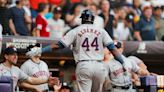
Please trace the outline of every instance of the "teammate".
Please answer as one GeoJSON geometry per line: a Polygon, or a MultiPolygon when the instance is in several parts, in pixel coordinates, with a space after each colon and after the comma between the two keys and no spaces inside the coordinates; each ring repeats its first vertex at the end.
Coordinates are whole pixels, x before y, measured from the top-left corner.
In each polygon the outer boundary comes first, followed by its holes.
{"type": "Polygon", "coordinates": [[[54,48],[63,48],[68,47],[72,44],[73,46],[73,50],[74,58],[77,64],[76,71],[77,82],[78,86],[79,92],[101,92],[102,90],[102,86],[105,79],[105,68],[102,61],[104,57],[104,53],[103,52],[104,46],[105,46],[111,51],[115,58],[117,60],[122,64],[124,62],[120,53],[116,49],[112,40],[108,34],[105,30],[94,25],[93,24],[94,20],[94,16],[92,12],[89,10],[84,10],[81,15],[82,21],[82,25],[79,26],[73,29],[66,34],[57,44],[53,43],[49,46],[42,49],[42,52],[49,51],[47,50],[51,51],[53,47],[54,48]]]}
{"type": "MultiPolygon", "coordinates": [[[[125,76],[123,73],[122,69],[122,65],[118,62],[115,62],[118,60],[116,60],[113,58],[112,58],[107,62],[105,62],[105,65],[108,71],[108,74],[111,84],[112,87],[111,92],[136,92],[136,90],[132,88],[133,86],[131,78],[131,72],[133,72],[137,73],[142,76],[149,75],[149,72],[146,70],[138,67],[137,64],[131,61],[133,59],[129,59],[123,56],[125,63],[124,61],[125,67],[126,68],[128,72],[125,76]]],[[[107,58],[112,57],[110,52],[106,54],[109,54],[105,56],[109,57],[107,58]]],[[[119,50],[122,54],[122,49],[121,47],[117,45],[116,47],[120,48],[119,50]]]]}
{"type": "MultiPolygon", "coordinates": [[[[21,70],[29,76],[40,78],[44,79],[48,79],[50,75],[49,73],[48,66],[44,61],[40,60],[41,55],[41,51],[40,53],[37,53],[38,49],[41,49],[40,44],[36,43],[38,44],[32,45],[31,45],[27,48],[27,52],[26,55],[31,59],[29,59],[22,64],[21,66],[21,70]]],[[[39,89],[44,92],[48,92],[48,83],[46,83],[44,84],[36,85],[37,89],[39,89]]]]}
{"type": "MultiPolygon", "coordinates": [[[[13,92],[15,92],[15,88],[17,84],[18,81],[25,82],[29,83],[30,84],[36,85],[46,83],[48,82],[54,85],[55,83],[56,85],[59,81],[58,79],[53,77],[49,77],[49,79],[45,79],[39,78],[30,77],[27,75],[17,67],[14,65],[17,63],[18,55],[17,57],[17,52],[16,47],[15,49],[12,45],[12,47],[9,47],[4,50],[4,62],[0,64],[0,77],[5,76],[11,76],[13,79],[13,92]]],[[[27,88],[31,88],[32,87],[26,86],[27,88]]]]}

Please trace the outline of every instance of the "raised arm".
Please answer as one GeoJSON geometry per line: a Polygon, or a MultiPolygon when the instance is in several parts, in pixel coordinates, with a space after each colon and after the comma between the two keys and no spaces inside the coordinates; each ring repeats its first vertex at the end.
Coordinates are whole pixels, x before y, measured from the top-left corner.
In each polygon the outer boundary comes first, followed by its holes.
{"type": "Polygon", "coordinates": [[[113,54],[114,58],[122,64],[124,63],[122,56],[121,52],[120,54],[119,52],[115,46],[114,43],[112,43],[107,46],[107,47],[109,51],[113,54]]]}

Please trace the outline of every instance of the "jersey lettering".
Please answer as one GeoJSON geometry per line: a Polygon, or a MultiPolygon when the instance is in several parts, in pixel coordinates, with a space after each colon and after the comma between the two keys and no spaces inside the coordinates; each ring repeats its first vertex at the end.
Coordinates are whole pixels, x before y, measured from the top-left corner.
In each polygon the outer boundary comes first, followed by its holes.
{"type": "Polygon", "coordinates": [[[99,44],[98,46],[98,41],[97,37],[95,37],[90,46],[88,38],[85,38],[84,42],[82,43],[82,47],[86,47],[86,51],[87,51],[91,50],[89,48],[91,45],[91,47],[95,47],[95,51],[100,50],[98,48],[99,44]]]}

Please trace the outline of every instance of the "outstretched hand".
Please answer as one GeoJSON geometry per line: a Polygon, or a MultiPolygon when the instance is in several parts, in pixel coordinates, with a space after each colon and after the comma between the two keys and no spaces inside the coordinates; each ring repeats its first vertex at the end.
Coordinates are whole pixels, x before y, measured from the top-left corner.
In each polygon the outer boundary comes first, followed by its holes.
{"type": "Polygon", "coordinates": [[[55,85],[59,85],[60,81],[58,77],[52,77],[50,76],[48,80],[48,84],[51,86],[55,85]]]}
{"type": "Polygon", "coordinates": [[[57,84],[59,85],[54,85],[53,87],[55,91],[59,91],[61,89],[62,85],[62,83],[57,84]]]}
{"type": "Polygon", "coordinates": [[[55,43],[51,43],[50,47],[53,49],[56,49],[60,47],[55,43]]]}

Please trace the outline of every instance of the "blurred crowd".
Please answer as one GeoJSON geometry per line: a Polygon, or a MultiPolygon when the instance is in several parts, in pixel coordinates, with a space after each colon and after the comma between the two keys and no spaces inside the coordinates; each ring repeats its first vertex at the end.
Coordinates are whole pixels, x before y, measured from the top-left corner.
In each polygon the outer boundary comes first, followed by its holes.
{"type": "Polygon", "coordinates": [[[130,41],[128,40],[137,41],[145,41],[164,40],[164,0],[0,0],[0,26],[1,24],[3,29],[1,34],[5,35],[26,36],[47,37],[51,39],[60,39],[64,35],[71,29],[81,25],[81,21],[80,16],[82,10],[89,9],[96,15],[95,19],[94,24],[99,27],[105,28],[105,29],[111,37],[112,39],[122,41],[130,41]]]}

